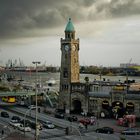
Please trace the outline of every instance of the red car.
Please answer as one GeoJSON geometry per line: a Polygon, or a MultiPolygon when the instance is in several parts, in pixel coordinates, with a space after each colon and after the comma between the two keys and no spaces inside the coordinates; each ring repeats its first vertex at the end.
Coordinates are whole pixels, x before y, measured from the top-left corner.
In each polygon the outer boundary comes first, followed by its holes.
{"type": "Polygon", "coordinates": [[[91,124],[90,119],[86,118],[82,118],[84,119],[81,119],[78,121],[84,125],[87,124],[87,125],[91,124]]]}

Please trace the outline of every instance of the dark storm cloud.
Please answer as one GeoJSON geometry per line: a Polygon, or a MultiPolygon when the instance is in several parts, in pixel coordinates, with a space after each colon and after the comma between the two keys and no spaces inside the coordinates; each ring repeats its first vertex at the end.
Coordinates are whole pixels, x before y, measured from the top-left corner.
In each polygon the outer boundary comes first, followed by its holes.
{"type": "Polygon", "coordinates": [[[66,20],[70,17],[76,22],[78,22],[86,20],[96,20],[120,17],[133,15],[140,14],[140,5],[139,0],[0,0],[0,37],[2,38],[27,36],[29,31],[30,32],[39,29],[48,29],[60,26],[64,26],[66,24],[66,20]]]}

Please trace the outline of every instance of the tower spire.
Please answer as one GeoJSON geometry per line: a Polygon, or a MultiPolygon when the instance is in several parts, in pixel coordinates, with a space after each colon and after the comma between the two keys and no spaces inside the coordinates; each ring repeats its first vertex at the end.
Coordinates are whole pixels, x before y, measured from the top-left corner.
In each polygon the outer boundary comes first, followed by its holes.
{"type": "Polygon", "coordinates": [[[65,38],[68,39],[75,39],[75,31],[71,18],[69,18],[69,20],[66,26],[65,31],[65,38]]]}
{"type": "Polygon", "coordinates": [[[74,32],[75,31],[71,18],[69,18],[69,20],[65,29],[65,32],[74,32]]]}

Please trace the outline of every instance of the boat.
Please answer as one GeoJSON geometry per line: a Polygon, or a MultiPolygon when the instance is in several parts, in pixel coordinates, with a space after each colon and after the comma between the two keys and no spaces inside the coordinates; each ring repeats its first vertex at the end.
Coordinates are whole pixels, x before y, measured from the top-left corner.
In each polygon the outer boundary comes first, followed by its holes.
{"type": "Polygon", "coordinates": [[[55,79],[52,78],[47,81],[48,86],[52,86],[56,84],[56,83],[55,79]]]}

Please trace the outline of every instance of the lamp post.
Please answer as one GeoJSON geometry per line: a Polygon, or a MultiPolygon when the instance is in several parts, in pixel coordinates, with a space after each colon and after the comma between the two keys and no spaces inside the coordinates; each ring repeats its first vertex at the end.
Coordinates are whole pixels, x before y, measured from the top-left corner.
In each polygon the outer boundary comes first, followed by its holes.
{"type": "Polygon", "coordinates": [[[36,105],[35,118],[36,127],[35,132],[35,140],[38,140],[39,130],[38,131],[37,119],[37,115],[38,111],[37,108],[38,110],[37,105],[37,65],[41,63],[42,62],[36,61],[31,62],[34,64],[35,64],[36,72],[36,78],[35,82],[36,80],[35,85],[35,98],[36,100],[35,101],[36,105]]]}
{"type": "Polygon", "coordinates": [[[32,108],[31,108],[25,112],[24,117],[24,137],[25,135],[25,121],[27,113],[31,111],[32,108]]]}

